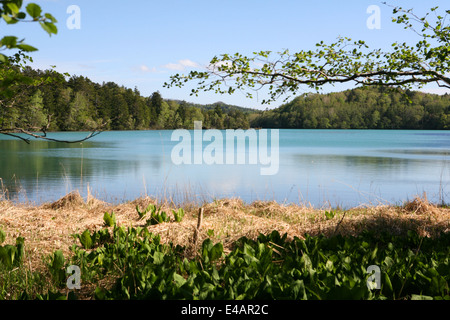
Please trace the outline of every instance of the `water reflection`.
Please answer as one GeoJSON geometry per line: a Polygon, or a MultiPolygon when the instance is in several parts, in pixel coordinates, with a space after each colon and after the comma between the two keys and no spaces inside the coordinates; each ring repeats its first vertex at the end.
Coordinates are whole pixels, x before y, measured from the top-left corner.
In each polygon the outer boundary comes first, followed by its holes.
{"type": "MultiPolygon", "coordinates": [[[[447,133],[419,133],[414,131],[280,130],[280,166],[278,174],[273,176],[260,176],[260,165],[173,165],[169,154],[175,143],[170,140],[171,131],[147,131],[105,132],[91,140],[75,144],[35,141],[28,145],[21,141],[0,137],[0,188],[8,191],[7,197],[21,201],[53,201],[75,189],[86,195],[88,186],[98,198],[108,201],[119,201],[130,200],[145,194],[172,198],[181,200],[187,198],[207,201],[215,197],[238,197],[248,202],[256,200],[275,200],[281,202],[310,203],[318,207],[327,203],[345,207],[371,203],[402,201],[424,191],[428,192],[429,200],[438,200],[443,196],[449,196],[450,172],[449,160],[450,140],[447,133]]],[[[58,133],[63,139],[76,138],[84,133],[58,133]]]]}
{"type": "Polygon", "coordinates": [[[114,177],[126,177],[140,174],[144,167],[158,173],[162,165],[163,157],[157,154],[138,155],[131,157],[129,153],[122,154],[117,152],[117,148],[111,147],[110,143],[100,142],[84,142],[80,144],[69,144],[41,141],[34,141],[28,145],[21,141],[15,140],[0,140],[0,177],[3,191],[13,200],[16,196],[20,200],[42,201],[55,199],[55,196],[61,196],[74,189],[87,190],[87,186],[91,183],[95,186],[97,180],[107,181],[114,177]]]}

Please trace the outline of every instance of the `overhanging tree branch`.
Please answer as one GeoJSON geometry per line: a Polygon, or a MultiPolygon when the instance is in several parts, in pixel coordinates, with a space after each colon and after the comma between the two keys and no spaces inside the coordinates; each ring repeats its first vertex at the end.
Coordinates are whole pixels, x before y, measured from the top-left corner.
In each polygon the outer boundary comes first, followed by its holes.
{"type": "MultiPolygon", "coordinates": [[[[47,124],[40,128],[33,127],[25,128],[17,127],[12,120],[8,127],[5,123],[5,118],[8,113],[14,112],[23,113],[19,105],[30,88],[37,88],[43,85],[52,83],[55,79],[49,76],[44,76],[37,79],[26,75],[25,70],[27,61],[32,61],[32,58],[24,54],[24,52],[32,52],[38,49],[21,41],[15,36],[3,36],[0,40],[0,82],[0,134],[3,134],[20,139],[28,143],[30,142],[30,137],[52,141],[71,143],[81,142],[98,135],[106,124],[101,125],[96,128],[89,134],[85,138],[71,141],[51,138],[46,135],[49,128],[51,116],[49,114],[47,124]],[[6,50],[19,50],[16,53],[10,56],[3,54],[6,50]],[[43,134],[37,134],[31,130],[38,129],[43,134]],[[20,136],[19,133],[25,134],[27,137],[20,136]]],[[[23,0],[0,0],[0,19],[4,21],[7,25],[15,24],[19,22],[31,22],[38,23],[49,36],[57,34],[56,19],[49,13],[44,13],[39,5],[35,3],[29,3],[22,9],[23,0]]]]}
{"type": "Polygon", "coordinates": [[[352,82],[358,85],[367,86],[383,86],[409,89],[415,86],[420,87],[429,83],[435,83],[442,88],[450,88],[450,57],[450,27],[445,19],[450,12],[448,9],[445,16],[437,14],[437,7],[429,10],[435,14],[432,21],[428,12],[422,19],[411,10],[406,10],[400,7],[394,7],[393,13],[398,15],[391,20],[420,35],[419,41],[413,46],[403,43],[392,43],[392,51],[387,52],[380,49],[371,50],[364,41],[353,41],[349,38],[339,37],[337,41],[329,45],[322,42],[318,43],[315,50],[302,51],[292,54],[287,50],[277,53],[275,58],[271,59],[274,54],[269,51],[254,52],[250,57],[237,53],[233,55],[225,54],[213,58],[205,71],[191,71],[188,75],[173,74],[170,82],[163,85],[167,87],[183,87],[187,82],[198,80],[197,85],[190,95],[197,95],[201,91],[212,91],[222,94],[231,94],[238,90],[246,92],[248,97],[252,96],[251,92],[260,90],[267,87],[269,98],[262,101],[262,103],[270,103],[285,94],[296,93],[302,85],[317,90],[327,84],[347,83],[352,82]]]}
{"type": "Polygon", "coordinates": [[[75,140],[68,140],[58,139],[47,137],[47,133],[45,132],[41,135],[31,132],[22,128],[16,128],[15,127],[14,132],[15,133],[11,132],[0,130],[0,134],[2,134],[16,138],[20,139],[25,142],[29,144],[31,139],[30,137],[35,137],[33,138],[39,139],[56,142],[69,143],[79,143],[87,140],[103,132],[99,130],[95,130],[91,132],[85,137],[81,139],[75,140]],[[17,134],[17,133],[21,133],[26,135],[29,136],[29,137],[24,137],[17,134]]]}

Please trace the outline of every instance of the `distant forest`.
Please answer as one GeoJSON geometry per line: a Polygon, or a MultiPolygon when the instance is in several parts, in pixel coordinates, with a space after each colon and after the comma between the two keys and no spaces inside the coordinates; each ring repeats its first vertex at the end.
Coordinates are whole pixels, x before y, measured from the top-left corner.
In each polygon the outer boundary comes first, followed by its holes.
{"type": "Polygon", "coordinates": [[[252,126],[270,128],[338,129],[450,129],[450,95],[428,94],[416,91],[402,91],[384,87],[366,87],[353,89],[337,93],[321,94],[303,94],[290,102],[275,109],[265,111],[251,122],[252,126]]]}
{"type": "MultiPolygon", "coordinates": [[[[228,105],[220,102],[209,105],[195,104],[183,101],[164,99],[159,92],[154,92],[151,96],[143,97],[137,89],[129,89],[112,82],[98,84],[82,76],[72,76],[67,78],[56,72],[51,72],[50,76],[60,79],[49,84],[26,88],[25,98],[18,102],[18,107],[2,116],[3,124],[25,128],[45,126],[51,114],[50,131],[74,131],[91,130],[106,122],[107,124],[102,130],[128,130],[194,128],[193,121],[202,121],[204,128],[231,129],[256,127],[261,128],[336,129],[450,129],[450,95],[427,94],[414,91],[397,91],[386,88],[358,88],[336,93],[322,94],[304,94],[277,108],[263,111],[228,105]]],[[[25,74],[37,78],[50,74],[44,71],[27,68],[25,74]]]]}
{"type": "Polygon", "coordinates": [[[137,89],[129,89],[112,82],[98,84],[83,76],[72,76],[68,79],[60,73],[37,70],[26,67],[24,74],[35,79],[52,79],[38,86],[30,86],[23,88],[21,93],[22,99],[16,102],[16,107],[1,115],[4,125],[9,125],[21,128],[41,128],[47,124],[49,115],[51,116],[51,124],[47,131],[75,131],[92,130],[106,123],[102,130],[128,130],[194,128],[194,121],[202,121],[204,127],[221,129],[234,128],[250,128],[248,115],[252,110],[236,106],[232,106],[219,102],[209,105],[199,105],[181,101],[164,99],[159,92],[155,92],[149,97],[143,97],[137,89]]]}

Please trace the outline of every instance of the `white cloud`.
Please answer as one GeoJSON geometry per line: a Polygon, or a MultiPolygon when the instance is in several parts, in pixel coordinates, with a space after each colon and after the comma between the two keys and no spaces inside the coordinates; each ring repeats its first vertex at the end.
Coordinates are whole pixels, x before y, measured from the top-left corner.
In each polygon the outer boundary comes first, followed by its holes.
{"type": "Polygon", "coordinates": [[[185,69],[185,66],[184,66],[179,63],[169,63],[165,65],[163,65],[163,69],[164,68],[171,70],[176,70],[180,71],[185,69]]]}
{"type": "Polygon", "coordinates": [[[176,71],[182,71],[188,68],[200,68],[201,66],[197,63],[193,61],[188,59],[183,59],[185,60],[180,60],[176,63],[170,63],[156,67],[150,67],[145,64],[142,64],[138,66],[134,66],[132,69],[139,72],[144,73],[166,73],[168,69],[169,70],[176,71]]]}
{"type": "Polygon", "coordinates": [[[150,68],[146,65],[140,65],[139,68],[139,70],[146,73],[149,72],[157,72],[157,69],[153,67],[154,68],[150,68]]]}
{"type": "Polygon", "coordinates": [[[199,64],[193,61],[188,59],[183,59],[185,60],[180,60],[176,63],[169,63],[165,65],[162,66],[162,67],[170,70],[174,70],[181,71],[186,69],[187,68],[196,68],[200,67],[199,64]]]}
{"type": "Polygon", "coordinates": [[[186,60],[180,60],[179,63],[184,66],[187,67],[197,68],[200,66],[197,63],[188,59],[184,59],[186,60]]]}

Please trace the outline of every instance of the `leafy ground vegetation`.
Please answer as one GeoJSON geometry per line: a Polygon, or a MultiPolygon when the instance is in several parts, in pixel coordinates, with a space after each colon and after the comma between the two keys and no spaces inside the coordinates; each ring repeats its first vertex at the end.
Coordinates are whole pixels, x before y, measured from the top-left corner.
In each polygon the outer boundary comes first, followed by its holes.
{"type": "Polygon", "coordinates": [[[236,199],[217,200],[199,207],[189,203],[182,209],[147,198],[113,206],[89,197],[86,202],[76,193],[72,193],[56,202],[39,206],[15,205],[6,201],[0,203],[0,299],[189,299],[284,299],[450,299],[449,283],[450,271],[450,209],[429,204],[426,198],[417,198],[401,206],[375,206],[345,210],[332,209],[322,210],[296,205],[285,206],[272,202],[255,202],[247,205],[236,199]],[[81,272],[81,285],[79,289],[68,289],[67,267],[77,265],[81,272]],[[369,290],[367,267],[377,265],[381,271],[381,288],[369,290]]]}

